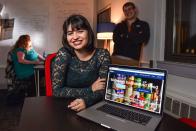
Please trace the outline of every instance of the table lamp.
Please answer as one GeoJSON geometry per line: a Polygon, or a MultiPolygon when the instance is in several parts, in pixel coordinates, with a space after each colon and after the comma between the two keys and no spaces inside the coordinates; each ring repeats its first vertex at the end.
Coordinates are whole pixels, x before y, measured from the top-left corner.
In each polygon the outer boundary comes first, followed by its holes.
{"type": "Polygon", "coordinates": [[[106,50],[107,48],[110,53],[110,44],[108,40],[111,40],[113,37],[113,31],[115,27],[115,24],[110,22],[107,22],[103,23],[99,23],[97,26],[97,39],[100,40],[105,40],[104,45],[104,47],[106,50]]]}

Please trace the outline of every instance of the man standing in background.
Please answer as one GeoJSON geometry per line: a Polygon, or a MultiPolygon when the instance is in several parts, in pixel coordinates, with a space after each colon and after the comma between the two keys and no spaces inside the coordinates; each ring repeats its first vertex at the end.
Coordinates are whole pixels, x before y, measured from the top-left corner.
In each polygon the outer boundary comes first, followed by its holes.
{"type": "Polygon", "coordinates": [[[123,11],[125,16],[125,20],[118,24],[114,30],[113,35],[114,47],[113,56],[117,56],[121,57],[130,58],[134,60],[139,61],[140,59],[140,54],[143,44],[147,44],[148,41],[150,36],[150,31],[148,22],[142,21],[138,18],[137,17],[137,10],[135,4],[131,2],[128,2],[123,5],[123,11]]]}

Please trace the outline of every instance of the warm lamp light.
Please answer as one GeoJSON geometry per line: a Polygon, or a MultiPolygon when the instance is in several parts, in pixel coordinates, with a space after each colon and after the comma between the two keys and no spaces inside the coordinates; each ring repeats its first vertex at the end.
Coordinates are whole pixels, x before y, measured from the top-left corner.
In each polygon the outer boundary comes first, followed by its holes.
{"type": "Polygon", "coordinates": [[[107,40],[105,39],[109,40],[107,39],[112,39],[113,35],[113,33],[111,32],[104,32],[100,33],[97,33],[97,39],[102,40],[107,40]]]}
{"type": "Polygon", "coordinates": [[[108,22],[106,23],[99,23],[97,26],[97,39],[101,40],[105,40],[104,47],[105,48],[109,50],[110,52],[110,45],[107,40],[111,40],[113,37],[113,31],[115,27],[115,24],[113,23],[108,22]]]}

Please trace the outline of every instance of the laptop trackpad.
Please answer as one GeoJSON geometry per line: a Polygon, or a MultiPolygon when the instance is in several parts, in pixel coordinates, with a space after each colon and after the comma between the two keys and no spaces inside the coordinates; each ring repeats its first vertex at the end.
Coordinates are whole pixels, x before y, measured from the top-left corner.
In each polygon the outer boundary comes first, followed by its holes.
{"type": "Polygon", "coordinates": [[[112,128],[113,129],[121,131],[127,131],[131,129],[132,130],[140,131],[144,131],[145,126],[141,125],[142,124],[138,124],[134,122],[133,122],[120,118],[119,117],[108,114],[104,115],[104,116],[101,121],[104,122],[100,124],[108,125],[107,126],[112,128]]]}
{"type": "Polygon", "coordinates": [[[114,120],[114,119],[124,123],[127,121],[125,120],[120,118],[112,115],[106,114],[108,115],[104,115],[107,117],[112,120],[114,120]]]}

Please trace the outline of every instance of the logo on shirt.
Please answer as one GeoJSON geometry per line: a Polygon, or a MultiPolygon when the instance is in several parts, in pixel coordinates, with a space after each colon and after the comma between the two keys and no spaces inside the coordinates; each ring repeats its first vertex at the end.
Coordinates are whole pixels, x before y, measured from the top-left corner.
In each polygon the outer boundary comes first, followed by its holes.
{"type": "Polygon", "coordinates": [[[137,28],[141,27],[141,25],[137,24],[136,26],[137,28]]]}

